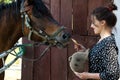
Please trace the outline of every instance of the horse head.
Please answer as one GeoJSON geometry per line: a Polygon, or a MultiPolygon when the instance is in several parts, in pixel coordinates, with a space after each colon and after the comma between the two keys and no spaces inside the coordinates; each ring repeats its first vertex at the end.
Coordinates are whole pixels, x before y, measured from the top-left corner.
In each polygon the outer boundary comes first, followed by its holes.
{"type": "Polygon", "coordinates": [[[48,9],[41,0],[24,0],[23,2],[22,0],[21,7],[21,14],[23,18],[24,23],[23,21],[22,24],[26,24],[23,27],[23,31],[22,31],[24,36],[28,36],[28,39],[31,40],[38,42],[42,42],[43,44],[47,44],[47,45],[49,44],[54,45],[60,47],[65,47],[67,45],[70,38],[70,34],[64,31],[65,29],[65,27],[60,25],[52,16],[49,10],[48,9]]]}

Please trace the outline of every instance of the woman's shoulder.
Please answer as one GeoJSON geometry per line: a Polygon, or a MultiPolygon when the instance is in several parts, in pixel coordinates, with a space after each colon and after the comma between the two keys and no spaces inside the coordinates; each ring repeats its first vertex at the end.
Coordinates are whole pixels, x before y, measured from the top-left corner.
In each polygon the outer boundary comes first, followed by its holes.
{"type": "Polygon", "coordinates": [[[103,43],[107,46],[116,46],[115,37],[116,36],[112,35],[108,37],[103,40],[103,43]]]}
{"type": "Polygon", "coordinates": [[[113,47],[111,46],[116,47],[117,47],[116,44],[114,35],[110,35],[112,36],[109,36],[103,39],[103,40],[92,47],[91,50],[99,50],[97,49],[101,50],[105,48],[106,47],[113,47]]]}
{"type": "Polygon", "coordinates": [[[105,39],[104,44],[104,48],[106,49],[107,47],[107,50],[111,50],[112,49],[118,51],[118,48],[116,44],[115,37],[116,36],[112,35],[111,36],[105,39]]]}

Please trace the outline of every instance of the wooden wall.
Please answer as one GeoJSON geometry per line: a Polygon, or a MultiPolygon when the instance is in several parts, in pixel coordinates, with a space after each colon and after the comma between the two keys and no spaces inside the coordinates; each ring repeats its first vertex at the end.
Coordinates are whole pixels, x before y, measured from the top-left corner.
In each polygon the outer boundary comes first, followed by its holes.
{"type": "MultiPolygon", "coordinates": [[[[96,43],[97,39],[97,38],[93,33],[93,32],[90,28],[90,12],[95,8],[98,6],[108,3],[111,0],[43,0],[45,4],[49,9],[56,20],[63,25],[72,33],[72,37],[82,44],[87,48],[93,47],[91,46],[96,43]]],[[[63,49],[59,49],[54,47],[47,51],[47,53],[42,59],[35,62],[29,61],[23,59],[22,64],[22,80],[81,80],[77,78],[70,69],[69,66],[68,61],[68,57],[74,53],[75,51],[73,47],[73,43],[71,42],[68,47],[63,49]]],[[[23,57],[31,58],[35,58],[39,56],[42,51],[47,47],[45,46],[35,46],[31,47],[27,47],[27,52],[23,57]]],[[[23,42],[26,43],[35,43],[27,40],[27,39],[23,39],[23,42]]]]}

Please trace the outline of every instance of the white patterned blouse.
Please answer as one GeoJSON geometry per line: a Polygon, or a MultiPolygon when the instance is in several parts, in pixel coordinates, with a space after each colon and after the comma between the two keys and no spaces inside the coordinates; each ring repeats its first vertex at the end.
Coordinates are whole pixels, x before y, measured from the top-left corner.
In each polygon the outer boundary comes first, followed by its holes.
{"type": "Polygon", "coordinates": [[[105,38],[94,46],[93,47],[90,51],[89,54],[89,72],[92,73],[100,73],[100,76],[101,80],[118,80],[120,75],[120,70],[118,62],[118,49],[116,45],[114,35],[112,35],[110,36],[105,38]]]}

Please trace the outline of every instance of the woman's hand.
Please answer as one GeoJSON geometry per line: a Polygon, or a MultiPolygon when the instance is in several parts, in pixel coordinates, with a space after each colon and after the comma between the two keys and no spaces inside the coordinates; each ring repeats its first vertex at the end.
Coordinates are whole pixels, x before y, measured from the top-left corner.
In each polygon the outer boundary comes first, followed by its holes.
{"type": "Polygon", "coordinates": [[[82,73],[74,72],[76,76],[77,76],[81,79],[95,79],[100,80],[100,76],[98,75],[101,73],[92,73],[84,72],[82,73]]]}
{"type": "Polygon", "coordinates": [[[77,51],[81,50],[82,51],[86,49],[83,45],[78,43],[75,39],[72,39],[72,40],[74,43],[74,49],[77,51]]]}
{"type": "Polygon", "coordinates": [[[81,49],[81,45],[79,44],[74,44],[74,48],[77,52],[78,51],[81,49]]]}
{"type": "Polygon", "coordinates": [[[76,72],[74,72],[76,76],[80,78],[81,79],[88,79],[88,77],[89,73],[87,72],[80,73],[76,72]]]}

